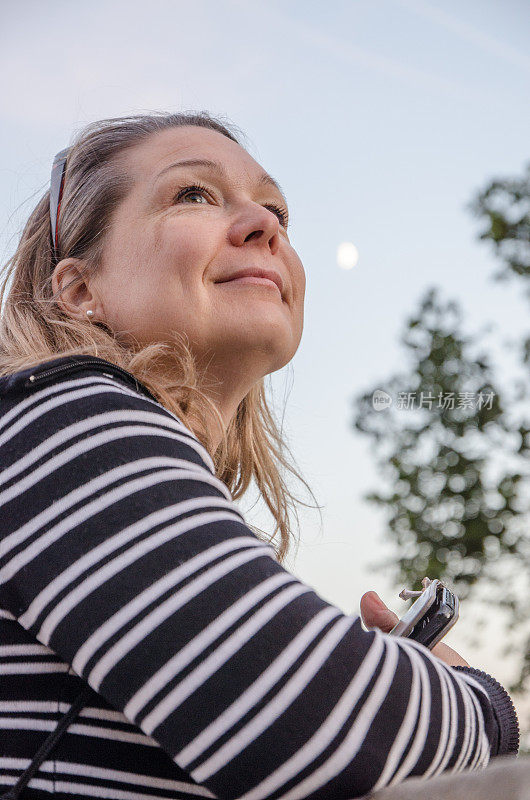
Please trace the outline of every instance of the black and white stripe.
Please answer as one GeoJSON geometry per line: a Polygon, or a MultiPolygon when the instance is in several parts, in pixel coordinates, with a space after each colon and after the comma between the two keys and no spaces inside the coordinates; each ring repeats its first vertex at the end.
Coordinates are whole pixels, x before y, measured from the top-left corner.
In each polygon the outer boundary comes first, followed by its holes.
{"type": "Polygon", "coordinates": [[[86,370],[27,389],[13,382],[0,399],[0,675],[0,728],[5,745],[0,753],[0,785],[10,786],[86,681],[94,690],[94,704],[84,709],[29,786],[36,790],[105,798],[214,797],[247,800],[355,797],[414,775],[429,775],[487,765],[498,730],[487,691],[474,677],[450,669],[419,644],[363,629],[358,617],[344,614],[278,564],[272,547],[256,538],[215,473],[212,460],[195,436],[174,415],[118,377],[87,365],[86,370]]]}

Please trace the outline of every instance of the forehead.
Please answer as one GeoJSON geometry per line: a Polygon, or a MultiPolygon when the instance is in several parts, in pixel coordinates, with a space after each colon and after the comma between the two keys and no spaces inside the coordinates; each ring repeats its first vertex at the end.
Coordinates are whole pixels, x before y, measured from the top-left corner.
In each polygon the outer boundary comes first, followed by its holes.
{"type": "Polygon", "coordinates": [[[126,172],[133,177],[135,183],[144,183],[152,185],[161,171],[176,161],[187,159],[202,158],[220,162],[225,166],[228,174],[239,177],[260,177],[264,171],[246,150],[237,143],[215,130],[188,125],[156,132],[123,154],[123,166],[126,172]]]}

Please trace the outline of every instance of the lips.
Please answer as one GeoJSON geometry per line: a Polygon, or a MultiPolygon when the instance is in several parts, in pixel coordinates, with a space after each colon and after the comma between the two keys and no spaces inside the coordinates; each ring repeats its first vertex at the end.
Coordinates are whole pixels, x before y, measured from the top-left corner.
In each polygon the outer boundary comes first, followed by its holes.
{"type": "Polygon", "coordinates": [[[249,268],[235,272],[226,277],[215,282],[222,283],[231,281],[246,277],[251,277],[264,278],[273,281],[277,286],[283,298],[283,282],[280,274],[273,270],[269,270],[256,268],[249,268]]]}

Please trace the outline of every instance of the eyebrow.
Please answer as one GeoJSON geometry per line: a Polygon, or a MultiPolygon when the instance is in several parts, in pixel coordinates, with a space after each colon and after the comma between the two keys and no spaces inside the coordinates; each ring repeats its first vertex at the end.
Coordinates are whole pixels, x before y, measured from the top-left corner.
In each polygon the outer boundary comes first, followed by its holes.
{"type": "MultiPolygon", "coordinates": [[[[155,179],[156,183],[165,173],[172,169],[182,167],[200,166],[208,168],[215,172],[227,181],[228,177],[227,172],[221,163],[207,159],[187,159],[169,165],[160,172],[155,179]]],[[[260,177],[257,182],[257,186],[266,185],[274,186],[281,195],[286,206],[288,205],[286,197],[278,182],[269,174],[265,172],[260,177]]]]}

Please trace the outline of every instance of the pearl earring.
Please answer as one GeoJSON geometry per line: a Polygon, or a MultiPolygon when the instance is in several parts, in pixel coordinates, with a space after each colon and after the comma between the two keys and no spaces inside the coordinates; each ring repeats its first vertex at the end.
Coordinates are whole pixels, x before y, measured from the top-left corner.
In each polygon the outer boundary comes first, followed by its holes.
{"type": "Polygon", "coordinates": [[[86,312],[87,315],[90,319],[93,316],[94,312],[93,310],[89,309],[86,312]]]}

